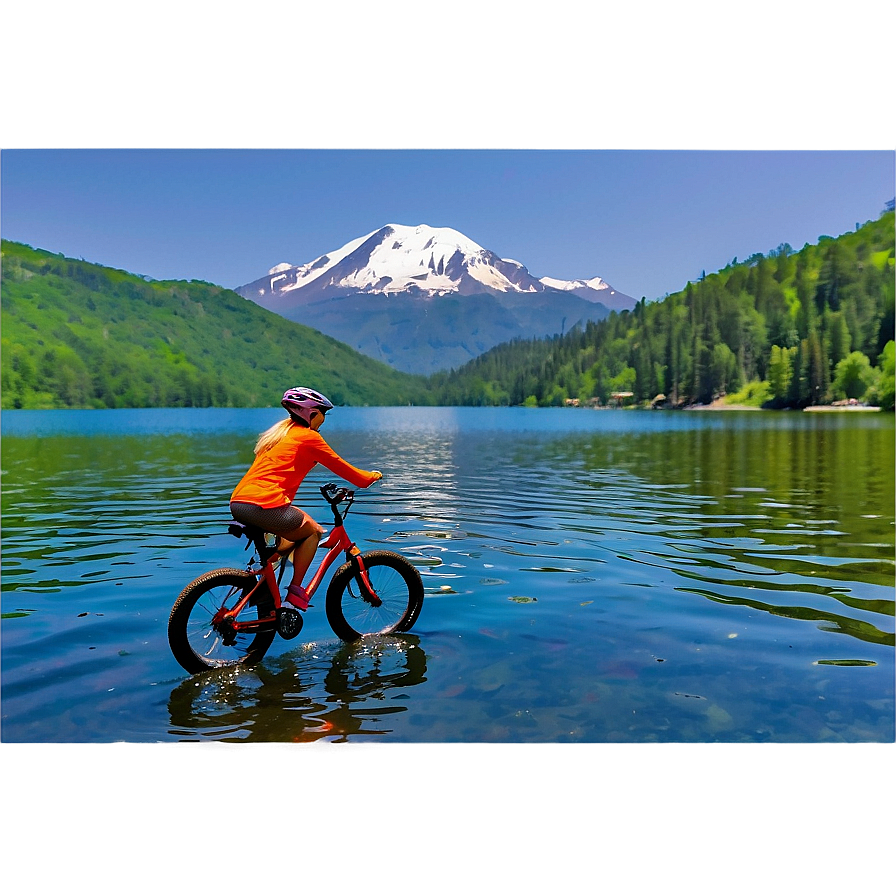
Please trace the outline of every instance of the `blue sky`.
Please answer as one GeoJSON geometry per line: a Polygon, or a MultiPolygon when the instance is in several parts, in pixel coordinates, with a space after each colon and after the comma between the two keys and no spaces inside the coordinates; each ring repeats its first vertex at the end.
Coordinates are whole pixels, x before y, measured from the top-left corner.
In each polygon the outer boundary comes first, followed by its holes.
{"type": "MultiPolygon", "coordinates": [[[[834,16],[808,15],[804,3],[756,0],[748,8],[716,6],[708,17],[703,0],[666,5],[553,3],[549,5],[456,0],[448,7],[395,0],[389,4],[284,5],[261,0],[249,11],[208,16],[206,6],[159,1],[152,16],[135,7],[110,20],[105,5],[86,0],[76,7],[62,5],[40,20],[39,38],[6,41],[0,62],[7,108],[0,120],[0,232],[6,238],[161,279],[197,278],[233,288],[260,277],[276,263],[303,263],[387,223],[451,226],[497,254],[523,262],[534,275],[569,279],[599,276],[629,295],[655,299],[726,263],[788,242],[795,248],[877,217],[894,192],[896,122],[887,105],[895,8],[858,0],[834,16]]],[[[17,5],[3,14],[9,34],[36,35],[33,8],[17,5]]]]}

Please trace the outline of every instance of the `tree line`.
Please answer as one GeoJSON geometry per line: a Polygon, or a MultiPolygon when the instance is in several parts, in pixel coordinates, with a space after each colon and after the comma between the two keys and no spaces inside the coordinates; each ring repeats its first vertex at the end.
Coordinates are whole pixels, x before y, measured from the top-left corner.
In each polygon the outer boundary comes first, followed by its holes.
{"type": "Polygon", "coordinates": [[[3,240],[2,251],[2,408],[214,407],[276,406],[285,386],[303,382],[314,383],[339,404],[424,403],[428,397],[423,378],[396,371],[311,328],[284,319],[229,290],[200,281],[148,281],[140,276],[3,240]]]}
{"type": "Polygon", "coordinates": [[[742,393],[748,401],[770,407],[794,408],[852,398],[893,409],[894,327],[894,213],[886,212],[878,219],[838,238],[824,237],[796,252],[787,243],[738,263],[736,258],[722,270],[689,283],[684,289],[657,302],[640,301],[635,308],[554,338],[515,341],[495,347],[457,370],[431,376],[430,387],[441,404],[559,406],[569,401],[610,403],[614,394],[632,393],[632,402],[676,407],[709,403],[721,396],[742,393]]]}
{"type": "Polygon", "coordinates": [[[520,339],[499,345],[460,368],[425,378],[395,371],[310,328],[286,320],[225,289],[199,281],[157,281],[3,240],[2,247],[2,408],[267,406],[274,404],[285,383],[312,382],[338,404],[407,404],[560,406],[568,401],[610,403],[614,395],[629,394],[632,403],[673,407],[710,402],[722,395],[769,407],[797,407],[851,398],[894,409],[894,212],[890,212],[838,238],[824,237],[796,252],[786,243],[688,283],[684,289],[653,303],[642,299],[634,308],[548,339],[520,339]]]}

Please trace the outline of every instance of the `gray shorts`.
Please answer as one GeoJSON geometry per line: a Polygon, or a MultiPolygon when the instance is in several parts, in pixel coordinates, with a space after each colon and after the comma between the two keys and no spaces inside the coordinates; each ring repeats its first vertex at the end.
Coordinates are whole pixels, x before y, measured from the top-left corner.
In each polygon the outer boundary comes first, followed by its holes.
{"type": "Polygon", "coordinates": [[[302,510],[290,504],[275,508],[263,508],[254,504],[242,502],[231,502],[230,507],[234,519],[241,523],[254,526],[272,534],[281,535],[294,531],[303,525],[308,517],[302,510]]]}

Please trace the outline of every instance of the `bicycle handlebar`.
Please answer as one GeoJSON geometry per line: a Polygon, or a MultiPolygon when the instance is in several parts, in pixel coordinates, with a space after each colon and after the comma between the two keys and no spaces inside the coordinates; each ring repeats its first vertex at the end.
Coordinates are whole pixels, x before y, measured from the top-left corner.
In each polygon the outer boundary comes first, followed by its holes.
{"type": "Polygon", "coordinates": [[[334,483],[327,483],[319,489],[325,500],[333,507],[348,499],[353,499],[354,495],[354,491],[338,486],[334,483]]]}

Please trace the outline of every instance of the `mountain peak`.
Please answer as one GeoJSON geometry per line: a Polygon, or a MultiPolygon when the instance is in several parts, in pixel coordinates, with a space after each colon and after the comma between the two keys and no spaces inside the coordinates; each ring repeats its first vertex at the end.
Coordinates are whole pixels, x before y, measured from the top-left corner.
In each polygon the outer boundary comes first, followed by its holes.
{"type": "Polygon", "coordinates": [[[599,278],[571,281],[535,278],[519,260],[503,259],[453,228],[389,223],[303,265],[277,264],[263,277],[236,290],[241,295],[289,319],[304,322],[398,368],[415,372],[430,372],[463,363],[500,342],[519,337],[551,335],[606,316],[610,311],[633,306],[635,301],[617,293],[599,278]]]}
{"type": "Polygon", "coordinates": [[[548,277],[541,278],[541,282],[545,283],[549,287],[566,291],[571,291],[575,289],[585,287],[598,290],[603,289],[607,289],[608,285],[599,277],[592,278],[589,280],[575,279],[577,280],[560,280],[548,277]]]}
{"type": "MultiPolygon", "coordinates": [[[[279,264],[269,270],[267,276],[238,289],[241,294],[276,310],[339,295],[356,294],[396,295],[405,293],[424,298],[451,294],[462,295],[518,293],[539,293],[552,290],[568,291],[595,303],[616,293],[598,277],[587,280],[563,281],[550,278],[537,279],[517,260],[503,259],[453,228],[391,223],[347,243],[340,248],[301,265],[279,264]]],[[[620,294],[613,307],[631,307],[633,301],[620,294]]]]}

